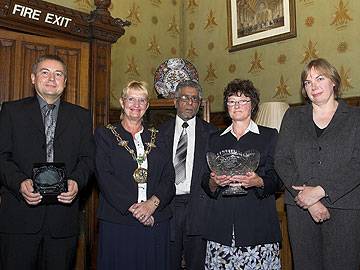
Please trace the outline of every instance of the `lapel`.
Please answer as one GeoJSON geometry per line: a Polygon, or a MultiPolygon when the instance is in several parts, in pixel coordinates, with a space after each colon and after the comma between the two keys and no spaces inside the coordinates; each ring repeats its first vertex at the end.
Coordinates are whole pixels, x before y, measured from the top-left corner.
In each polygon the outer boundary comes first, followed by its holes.
{"type": "Polygon", "coordinates": [[[303,106],[301,108],[301,114],[300,121],[303,132],[307,133],[313,139],[317,139],[317,135],[314,127],[312,111],[313,111],[311,103],[310,103],[303,106]]]}
{"type": "Polygon", "coordinates": [[[164,130],[164,135],[166,142],[165,142],[167,147],[168,147],[171,153],[171,157],[173,157],[173,146],[174,142],[175,124],[175,118],[171,118],[173,119],[169,120],[169,123],[164,130]]]}
{"type": "Polygon", "coordinates": [[[74,116],[75,115],[71,115],[71,111],[70,111],[67,103],[62,101],[61,100],[59,108],[58,113],[56,124],[55,133],[55,138],[53,139],[57,139],[64,131],[69,125],[69,122],[71,122],[74,116]]]}
{"type": "Polygon", "coordinates": [[[28,123],[31,123],[32,126],[40,132],[42,136],[45,136],[45,130],[41,112],[39,103],[36,96],[33,97],[33,98],[28,101],[30,102],[25,105],[26,107],[24,111],[26,119],[28,116],[26,115],[29,115],[31,119],[32,120],[28,123]]]}
{"type": "Polygon", "coordinates": [[[343,125],[348,117],[349,107],[343,100],[338,100],[338,107],[333,117],[328,126],[324,131],[322,135],[322,136],[326,136],[325,135],[333,130],[342,129],[338,126],[341,125],[343,125]]]}
{"type": "Polygon", "coordinates": [[[195,142],[194,157],[192,173],[191,186],[191,190],[193,190],[193,185],[195,185],[197,181],[197,179],[200,179],[199,174],[200,173],[202,172],[201,168],[203,165],[204,158],[205,152],[205,148],[207,143],[206,136],[209,136],[208,135],[204,129],[203,123],[202,123],[200,119],[196,117],[195,132],[195,142]]]}

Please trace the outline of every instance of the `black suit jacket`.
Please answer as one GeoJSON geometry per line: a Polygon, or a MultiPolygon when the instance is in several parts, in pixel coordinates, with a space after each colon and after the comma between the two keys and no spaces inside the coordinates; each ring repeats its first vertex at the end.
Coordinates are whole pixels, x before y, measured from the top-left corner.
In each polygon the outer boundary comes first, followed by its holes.
{"type": "MultiPolygon", "coordinates": [[[[213,125],[206,122],[198,117],[196,117],[195,136],[194,162],[193,167],[190,191],[190,200],[188,204],[188,208],[186,230],[187,235],[200,235],[202,230],[202,223],[204,220],[204,210],[206,207],[208,198],[201,187],[201,179],[204,172],[207,171],[206,150],[210,134],[217,130],[213,125]]],[[[173,155],[173,147],[175,128],[175,118],[173,118],[161,125],[159,129],[160,131],[160,135],[171,154],[171,158],[173,155]]]]}
{"type": "MultiPolygon", "coordinates": [[[[74,236],[78,231],[78,197],[71,205],[60,204],[31,206],[26,203],[19,191],[21,182],[32,177],[32,171],[33,163],[40,162],[46,162],[45,132],[39,104],[36,96],[15,101],[4,103],[0,115],[0,171],[1,177],[0,232],[9,233],[37,233],[46,221],[52,235],[58,237],[74,236]]],[[[76,181],[80,190],[86,185],[93,168],[93,162],[94,146],[92,132],[92,121],[88,111],[78,106],[62,101],[59,108],[54,140],[54,162],[64,162],[65,164],[68,178],[76,181]]]]}

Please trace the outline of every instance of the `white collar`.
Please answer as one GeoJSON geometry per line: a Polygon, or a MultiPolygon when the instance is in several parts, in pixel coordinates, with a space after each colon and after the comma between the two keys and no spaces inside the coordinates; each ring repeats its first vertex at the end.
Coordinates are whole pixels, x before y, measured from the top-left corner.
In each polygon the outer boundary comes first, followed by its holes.
{"type": "Polygon", "coordinates": [[[180,129],[182,129],[182,124],[185,122],[187,122],[189,126],[190,127],[191,127],[195,126],[196,122],[196,117],[194,117],[186,121],[185,121],[182,119],[177,115],[176,116],[176,127],[180,129]]]}
{"type": "MultiPolygon", "coordinates": [[[[249,126],[246,129],[244,133],[245,134],[250,131],[251,132],[256,134],[260,134],[258,126],[253,120],[250,120],[249,126]]],[[[233,124],[232,124],[224,130],[221,134],[220,136],[227,134],[229,132],[230,132],[234,135],[235,135],[233,131],[233,124]]]]}

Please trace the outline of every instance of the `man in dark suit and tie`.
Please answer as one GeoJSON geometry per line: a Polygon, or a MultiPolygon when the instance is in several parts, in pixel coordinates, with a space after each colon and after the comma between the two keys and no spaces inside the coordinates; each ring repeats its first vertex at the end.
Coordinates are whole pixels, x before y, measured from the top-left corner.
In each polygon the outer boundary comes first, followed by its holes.
{"type": "Polygon", "coordinates": [[[202,223],[207,201],[207,197],[201,187],[201,178],[206,167],[206,147],[210,133],[216,130],[214,126],[208,123],[196,116],[200,106],[202,97],[202,90],[200,85],[194,81],[189,80],[178,83],[175,93],[175,105],[177,112],[176,118],[170,120],[162,125],[159,133],[172,153],[173,161],[176,174],[176,195],[172,202],[173,216],[171,223],[171,244],[170,248],[171,262],[171,270],[181,269],[183,255],[185,260],[186,269],[191,270],[204,269],[206,242],[202,239],[201,232],[202,223]]]}
{"type": "Polygon", "coordinates": [[[55,55],[47,55],[39,57],[33,66],[31,74],[31,80],[36,92],[35,96],[11,102],[5,102],[0,113],[0,179],[1,183],[0,226],[0,264],[3,269],[24,269],[28,270],[47,269],[72,269],[76,250],[78,230],[79,198],[79,191],[86,186],[89,176],[93,170],[93,163],[94,147],[92,133],[92,123],[90,113],[84,108],[65,102],[60,99],[66,85],[67,73],[66,65],[61,58],[55,55]],[[34,163],[53,164],[53,162],[65,164],[67,190],[54,197],[54,203],[50,204],[46,203],[45,196],[34,190],[32,171],[34,163]]]}

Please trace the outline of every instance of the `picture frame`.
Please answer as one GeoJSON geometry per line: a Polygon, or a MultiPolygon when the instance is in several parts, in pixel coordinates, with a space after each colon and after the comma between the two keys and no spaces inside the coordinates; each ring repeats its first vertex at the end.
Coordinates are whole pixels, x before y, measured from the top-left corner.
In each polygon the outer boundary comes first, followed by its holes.
{"type": "Polygon", "coordinates": [[[228,22],[228,32],[229,52],[240,50],[296,37],[296,21],[295,0],[227,0],[228,22]]]}

